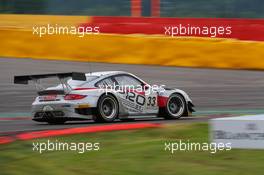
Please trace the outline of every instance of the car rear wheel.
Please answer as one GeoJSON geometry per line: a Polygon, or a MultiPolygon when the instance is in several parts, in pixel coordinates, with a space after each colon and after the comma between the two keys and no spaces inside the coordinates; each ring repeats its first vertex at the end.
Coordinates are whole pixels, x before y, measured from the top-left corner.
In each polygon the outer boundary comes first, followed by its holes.
{"type": "Polygon", "coordinates": [[[173,94],[168,98],[167,103],[164,109],[163,110],[163,117],[166,119],[178,119],[183,116],[186,112],[187,107],[186,104],[185,99],[181,96],[183,95],[178,94],[174,93],[176,94],[173,94]]]}
{"type": "Polygon", "coordinates": [[[97,106],[96,113],[94,117],[94,120],[97,122],[111,122],[115,120],[118,116],[119,106],[118,108],[118,103],[115,97],[111,95],[104,95],[100,97],[97,106]]]}

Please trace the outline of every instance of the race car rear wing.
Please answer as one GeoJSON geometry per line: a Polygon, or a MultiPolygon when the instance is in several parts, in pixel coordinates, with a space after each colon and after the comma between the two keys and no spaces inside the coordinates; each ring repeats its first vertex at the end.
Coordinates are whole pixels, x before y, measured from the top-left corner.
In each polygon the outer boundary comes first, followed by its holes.
{"type": "Polygon", "coordinates": [[[67,83],[67,78],[72,78],[72,80],[86,81],[86,78],[85,73],[76,72],[73,72],[69,73],[61,73],[45,74],[31,75],[15,76],[14,79],[14,83],[17,84],[28,84],[29,81],[33,81],[37,90],[39,95],[43,95],[53,93],[59,94],[63,94],[71,92],[72,90],[71,86],[67,83]],[[48,90],[44,88],[41,84],[40,79],[51,78],[53,77],[57,77],[59,80],[62,87],[62,90],[48,90]]]}
{"type": "Polygon", "coordinates": [[[28,84],[28,81],[32,80],[33,81],[46,78],[54,77],[58,77],[59,79],[63,79],[71,77],[73,80],[86,81],[86,78],[85,73],[76,72],[72,72],[70,73],[61,73],[45,74],[29,75],[18,76],[14,76],[14,83],[17,84],[28,84]]]}

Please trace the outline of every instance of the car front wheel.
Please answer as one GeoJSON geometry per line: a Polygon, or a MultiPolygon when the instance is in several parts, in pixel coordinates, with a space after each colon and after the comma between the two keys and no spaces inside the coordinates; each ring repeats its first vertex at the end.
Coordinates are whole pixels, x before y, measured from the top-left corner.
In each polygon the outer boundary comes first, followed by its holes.
{"type": "Polygon", "coordinates": [[[182,95],[178,94],[172,94],[168,99],[165,108],[163,110],[163,114],[162,114],[165,119],[178,119],[184,115],[186,111],[187,108],[185,100],[182,95]]]}

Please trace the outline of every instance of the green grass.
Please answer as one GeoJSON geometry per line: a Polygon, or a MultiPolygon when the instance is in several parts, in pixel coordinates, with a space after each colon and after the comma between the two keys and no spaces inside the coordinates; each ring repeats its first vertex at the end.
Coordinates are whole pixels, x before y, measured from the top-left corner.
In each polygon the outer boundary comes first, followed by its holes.
{"type": "Polygon", "coordinates": [[[204,123],[198,123],[194,124],[176,124],[167,126],[163,128],[125,131],[120,131],[104,133],[88,134],[51,138],[49,140],[65,142],[100,142],[100,151],[87,152],[82,154],[72,151],[63,151],[45,152],[41,154],[32,151],[32,142],[46,142],[48,139],[41,139],[30,141],[18,141],[14,143],[6,145],[0,145],[0,175],[11,174],[36,174],[40,175],[45,174],[76,174],[103,175],[107,174],[120,175],[132,174],[155,175],[165,174],[166,175],[175,174],[186,175],[184,174],[201,175],[229,175],[263,174],[264,151],[260,150],[240,150],[222,151],[215,154],[204,151],[177,151],[173,154],[164,150],[164,142],[175,142],[180,140],[194,142],[208,142],[208,125],[204,123]]]}

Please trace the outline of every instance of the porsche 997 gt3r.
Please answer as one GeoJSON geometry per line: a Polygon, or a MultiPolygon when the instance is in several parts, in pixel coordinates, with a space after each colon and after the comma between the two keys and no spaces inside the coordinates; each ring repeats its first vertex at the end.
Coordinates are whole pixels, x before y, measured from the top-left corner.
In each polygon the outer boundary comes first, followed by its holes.
{"type": "Polygon", "coordinates": [[[43,122],[47,122],[51,124],[61,124],[67,121],[92,119],[97,122],[111,122],[116,119],[125,120],[132,120],[136,118],[142,118],[146,116],[153,116],[162,117],[166,119],[178,119],[183,116],[187,116],[194,112],[192,100],[190,98],[185,92],[179,89],[170,89],[163,86],[155,86],[155,88],[136,76],[130,73],[119,71],[110,71],[106,72],[79,73],[77,72],[67,73],[45,74],[36,75],[14,76],[14,83],[19,84],[28,84],[28,81],[32,81],[35,83],[38,90],[38,95],[32,105],[32,117],[34,121],[43,122]],[[50,78],[55,76],[60,81],[59,85],[46,88],[42,88],[41,83],[42,79],[50,78]]]}

